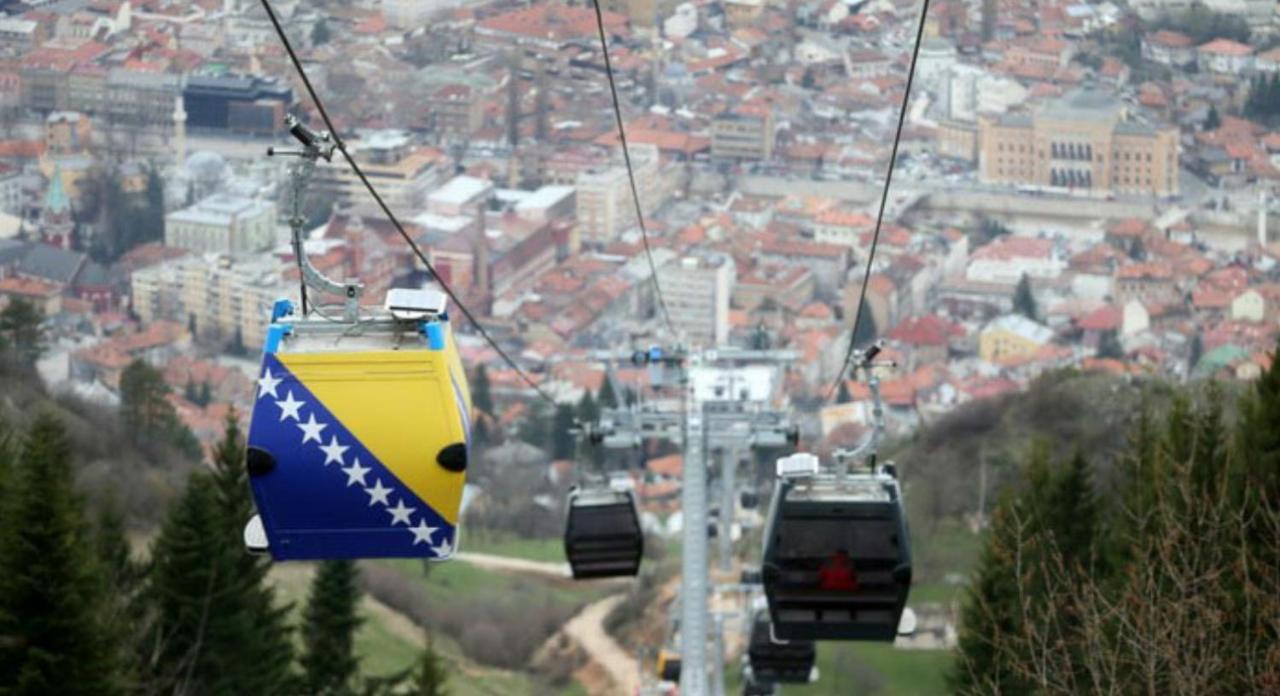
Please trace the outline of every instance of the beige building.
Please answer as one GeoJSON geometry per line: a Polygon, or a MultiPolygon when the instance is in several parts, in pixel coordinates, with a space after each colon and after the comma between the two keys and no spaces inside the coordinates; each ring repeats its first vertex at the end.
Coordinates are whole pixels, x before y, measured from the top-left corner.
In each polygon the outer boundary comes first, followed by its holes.
{"type": "Polygon", "coordinates": [[[187,208],[167,214],[165,221],[165,245],[200,253],[222,253],[237,254],[264,251],[276,244],[276,205],[268,201],[223,194],[215,194],[187,208]]]}
{"type": "Polygon", "coordinates": [[[178,321],[194,326],[197,337],[231,340],[238,335],[243,345],[251,348],[263,343],[272,305],[279,298],[297,299],[297,284],[284,282],[282,271],[288,266],[271,255],[261,255],[241,260],[219,255],[185,257],[136,271],[131,278],[132,306],[144,324],[160,320],[178,321]]]}
{"type": "Polygon", "coordinates": [[[1088,90],[1077,90],[1040,108],[1032,114],[1011,114],[979,118],[977,138],[980,180],[986,183],[1041,186],[1099,192],[1171,196],[1178,194],[1178,132],[1175,126],[1148,124],[1131,117],[1124,103],[1110,95],[1088,90]]]}
{"type": "MultiPolygon", "coordinates": [[[[580,238],[584,241],[606,244],[615,241],[622,232],[638,227],[626,169],[619,161],[604,167],[593,167],[579,171],[575,181],[580,238]]],[[[662,202],[665,192],[660,175],[660,155],[657,147],[649,144],[630,145],[631,159],[634,167],[636,184],[644,216],[650,215],[662,202]]]]}
{"type": "Polygon", "coordinates": [[[740,109],[717,116],[712,125],[711,150],[712,156],[717,158],[763,160],[771,158],[774,146],[774,123],[771,111],[767,109],[740,109]]]}
{"type": "MultiPolygon", "coordinates": [[[[439,184],[445,169],[445,155],[438,150],[417,146],[408,132],[389,130],[375,132],[349,144],[350,149],[367,177],[373,182],[384,201],[394,210],[412,210],[420,208],[428,192],[439,184]]],[[[313,195],[330,197],[336,205],[347,206],[353,203],[371,203],[366,190],[358,177],[346,166],[317,167],[313,195]]]]}
{"type": "Polygon", "coordinates": [[[722,255],[704,257],[684,257],[659,268],[658,277],[663,299],[675,330],[694,347],[711,347],[726,344],[729,337],[729,308],[736,272],[732,258],[722,255]]]}

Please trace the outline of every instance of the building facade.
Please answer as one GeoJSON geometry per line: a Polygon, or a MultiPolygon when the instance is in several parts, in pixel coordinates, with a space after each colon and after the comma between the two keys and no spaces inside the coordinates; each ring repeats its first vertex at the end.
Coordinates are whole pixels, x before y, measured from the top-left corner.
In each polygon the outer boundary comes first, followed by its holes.
{"type": "Polygon", "coordinates": [[[774,125],[771,112],[765,108],[755,112],[749,113],[739,110],[723,114],[715,118],[712,125],[711,149],[712,157],[736,160],[766,160],[772,157],[774,145],[774,125]]]}
{"type": "Polygon", "coordinates": [[[693,346],[709,347],[726,344],[729,337],[729,304],[736,276],[735,265],[730,257],[722,255],[700,257],[683,257],[658,269],[658,278],[664,302],[674,328],[693,346]]]}
{"type": "Polygon", "coordinates": [[[1080,90],[1047,104],[1034,113],[980,118],[978,128],[979,172],[981,182],[1014,185],[1028,185],[1103,193],[1139,194],[1166,197],[1178,194],[1178,132],[1175,126],[1149,124],[1130,117],[1125,106],[1117,98],[1097,92],[1080,90]]]}
{"type": "Polygon", "coordinates": [[[223,194],[216,194],[189,207],[167,214],[165,222],[165,245],[199,253],[243,254],[263,251],[271,248],[276,243],[276,206],[272,202],[223,194]]]}

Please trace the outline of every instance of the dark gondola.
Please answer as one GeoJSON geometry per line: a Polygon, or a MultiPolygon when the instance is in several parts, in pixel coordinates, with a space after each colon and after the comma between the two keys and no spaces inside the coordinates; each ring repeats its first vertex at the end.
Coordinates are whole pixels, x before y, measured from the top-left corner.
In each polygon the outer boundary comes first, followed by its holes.
{"type": "Polygon", "coordinates": [[[678,653],[666,650],[661,650],[657,660],[657,672],[661,680],[665,682],[675,683],[679,683],[681,672],[681,659],[678,653]]]}
{"type": "Polygon", "coordinates": [[[752,624],[747,652],[750,681],[767,684],[782,683],[808,683],[813,679],[816,650],[814,642],[809,640],[779,641],[772,634],[768,610],[762,609],[756,612],[752,624]]]}
{"type": "Polygon", "coordinates": [[[638,573],[643,552],[643,536],[632,491],[612,488],[594,487],[571,491],[569,495],[567,523],[564,540],[566,556],[575,579],[634,576],[638,573]]]}
{"type": "Polygon", "coordinates": [[[835,475],[818,473],[817,457],[801,454],[779,461],[779,478],[770,508],[762,577],[776,638],[787,640],[845,640],[892,641],[896,637],[910,587],[912,571],[909,538],[899,486],[891,467],[881,467],[878,471],[835,475]]]}

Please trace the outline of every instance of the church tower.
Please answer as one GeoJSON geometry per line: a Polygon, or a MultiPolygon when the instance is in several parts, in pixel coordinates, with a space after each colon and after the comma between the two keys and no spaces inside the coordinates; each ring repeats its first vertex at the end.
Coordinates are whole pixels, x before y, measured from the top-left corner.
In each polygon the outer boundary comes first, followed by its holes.
{"type": "Polygon", "coordinates": [[[46,191],[40,225],[41,238],[45,243],[64,249],[71,249],[74,226],[70,200],[65,190],[60,165],[55,163],[48,190],[46,191]]]}

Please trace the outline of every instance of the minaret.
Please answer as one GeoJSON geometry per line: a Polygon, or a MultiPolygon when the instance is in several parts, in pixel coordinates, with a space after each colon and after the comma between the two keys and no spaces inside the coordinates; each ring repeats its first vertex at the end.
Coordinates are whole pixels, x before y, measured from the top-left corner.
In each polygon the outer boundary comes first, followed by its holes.
{"type": "Polygon", "coordinates": [[[175,98],[175,107],[172,115],[174,130],[174,143],[176,159],[175,166],[179,172],[185,165],[187,157],[186,146],[186,127],[187,115],[184,108],[184,98],[180,95],[175,98]]]}
{"type": "Polygon", "coordinates": [[[1258,197],[1257,229],[1256,231],[1258,243],[1260,247],[1265,248],[1268,242],[1268,198],[1265,186],[1259,186],[1258,197]]]}

